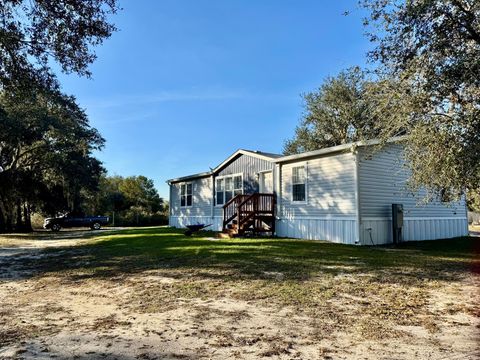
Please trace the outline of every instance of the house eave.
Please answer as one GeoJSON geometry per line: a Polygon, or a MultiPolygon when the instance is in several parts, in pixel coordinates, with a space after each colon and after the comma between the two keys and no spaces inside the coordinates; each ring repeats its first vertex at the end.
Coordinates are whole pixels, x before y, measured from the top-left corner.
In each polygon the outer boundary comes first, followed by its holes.
{"type": "MultiPolygon", "coordinates": [[[[378,139],[372,139],[374,140],[361,141],[345,144],[335,146],[303,153],[285,156],[274,160],[275,163],[279,163],[294,162],[300,160],[304,160],[308,159],[332,154],[337,153],[354,150],[355,148],[369,146],[379,145],[383,142],[378,139]]],[[[392,143],[404,141],[406,138],[406,136],[401,136],[397,137],[394,137],[386,141],[388,143],[392,143]]]]}
{"type": "Polygon", "coordinates": [[[247,150],[243,149],[239,149],[230,156],[220,164],[212,170],[213,173],[217,173],[221,170],[231,162],[241,155],[246,155],[255,157],[264,160],[272,162],[276,161],[276,157],[267,156],[259,153],[255,151],[247,150]]]}
{"type": "Polygon", "coordinates": [[[168,185],[175,183],[187,181],[211,176],[214,173],[210,171],[208,172],[206,172],[194,174],[177,178],[170,179],[166,181],[168,185]]]}
{"type": "Polygon", "coordinates": [[[242,155],[246,155],[251,156],[268,161],[273,162],[278,158],[273,156],[268,156],[255,151],[239,149],[211,171],[190,175],[177,178],[170,179],[166,181],[168,185],[169,184],[187,181],[210,176],[216,174],[238,157],[242,155]]]}

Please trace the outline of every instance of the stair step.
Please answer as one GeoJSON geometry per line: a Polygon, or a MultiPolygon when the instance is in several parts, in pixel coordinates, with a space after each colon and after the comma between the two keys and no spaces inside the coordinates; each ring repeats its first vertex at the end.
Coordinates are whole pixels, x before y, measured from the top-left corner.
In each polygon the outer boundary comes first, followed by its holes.
{"type": "Polygon", "coordinates": [[[217,233],[216,236],[217,238],[224,239],[229,239],[234,237],[234,236],[227,232],[220,232],[222,233],[217,233]]]}
{"type": "Polygon", "coordinates": [[[227,220],[224,224],[224,236],[241,236],[245,234],[251,234],[255,235],[269,233],[274,234],[275,222],[275,212],[276,200],[274,194],[264,194],[256,193],[249,195],[237,195],[236,200],[228,203],[228,209],[224,207],[224,219],[227,220]],[[242,224],[238,223],[238,219],[242,219],[242,224]]]}

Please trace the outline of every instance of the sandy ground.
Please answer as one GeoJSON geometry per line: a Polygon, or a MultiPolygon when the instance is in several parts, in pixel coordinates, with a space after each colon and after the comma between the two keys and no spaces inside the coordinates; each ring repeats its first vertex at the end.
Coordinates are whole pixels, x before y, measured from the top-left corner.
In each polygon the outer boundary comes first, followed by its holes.
{"type": "MultiPolygon", "coordinates": [[[[392,337],[380,333],[377,339],[364,339],[356,329],[338,331],[335,323],[337,319],[335,313],[317,318],[288,307],[271,306],[261,301],[246,301],[225,296],[221,298],[184,298],[166,297],[157,299],[155,309],[138,295],[158,286],[165,288],[183,280],[178,275],[170,276],[164,272],[151,271],[109,278],[81,278],[73,279],[47,273],[35,274],[35,266],[30,266],[41,257],[47,257],[53,262],[66,252],[50,254],[42,250],[52,247],[74,247],[88,240],[80,237],[78,232],[66,232],[59,236],[41,240],[27,239],[14,240],[0,248],[0,312],[0,359],[262,359],[480,359],[479,339],[480,325],[478,310],[478,279],[473,276],[466,277],[463,283],[437,289],[429,306],[431,312],[440,313],[441,322],[432,323],[430,327],[409,325],[397,327],[392,337]],[[31,265],[26,269],[24,263],[31,265]]],[[[365,299],[354,299],[359,302],[365,299]]]]}
{"type": "Polygon", "coordinates": [[[480,225],[470,225],[469,227],[470,235],[473,236],[480,237],[480,225]]]}

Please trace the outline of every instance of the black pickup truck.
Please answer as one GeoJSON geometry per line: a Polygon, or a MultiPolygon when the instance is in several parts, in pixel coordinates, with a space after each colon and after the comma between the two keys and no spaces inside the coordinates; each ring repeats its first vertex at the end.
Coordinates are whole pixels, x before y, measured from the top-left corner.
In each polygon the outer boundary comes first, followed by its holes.
{"type": "Polygon", "coordinates": [[[105,216],[76,216],[69,214],[60,217],[52,218],[46,218],[43,227],[46,229],[50,229],[53,231],[58,231],[62,228],[83,227],[89,227],[93,230],[99,230],[102,225],[107,225],[109,222],[109,217],[105,216]]]}

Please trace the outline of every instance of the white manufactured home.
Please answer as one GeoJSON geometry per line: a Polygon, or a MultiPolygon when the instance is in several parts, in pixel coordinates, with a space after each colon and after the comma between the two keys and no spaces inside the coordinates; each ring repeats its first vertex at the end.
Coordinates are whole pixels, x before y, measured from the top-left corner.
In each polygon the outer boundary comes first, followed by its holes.
{"type": "Polygon", "coordinates": [[[376,141],[353,143],[290,156],[284,156],[256,151],[238,150],[211,171],[168,180],[170,187],[170,225],[180,228],[196,224],[212,224],[210,229],[241,234],[251,231],[270,232],[276,236],[329,241],[348,244],[372,245],[391,243],[394,238],[392,226],[392,204],[401,204],[403,208],[403,220],[401,224],[401,241],[428,240],[468,235],[468,221],[465,201],[446,203],[439,201],[424,203],[422,193],[413,194],[405,187],[409,172],[404,165],[402,139],[393,139],[390,143],[379,149],[376,141]]]}

